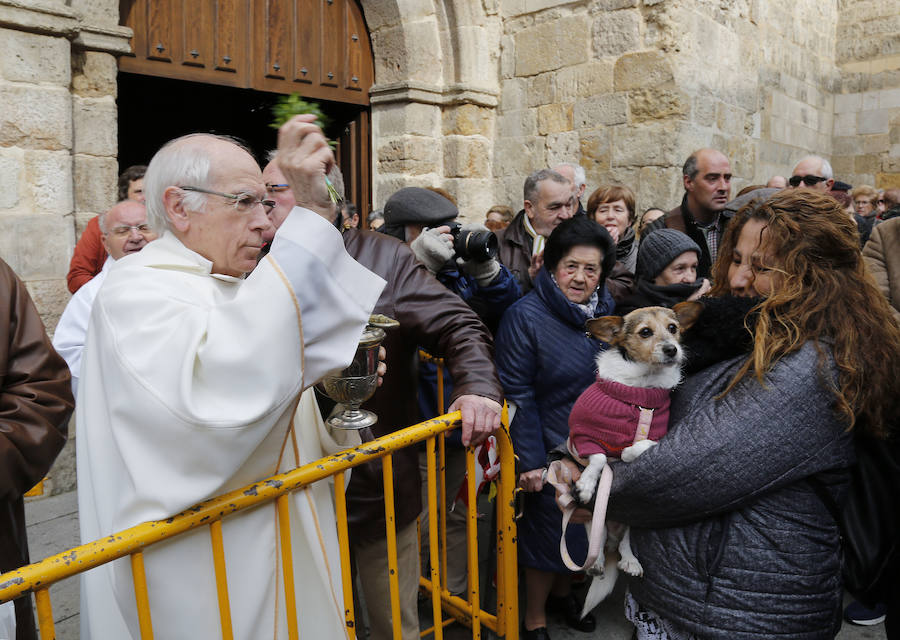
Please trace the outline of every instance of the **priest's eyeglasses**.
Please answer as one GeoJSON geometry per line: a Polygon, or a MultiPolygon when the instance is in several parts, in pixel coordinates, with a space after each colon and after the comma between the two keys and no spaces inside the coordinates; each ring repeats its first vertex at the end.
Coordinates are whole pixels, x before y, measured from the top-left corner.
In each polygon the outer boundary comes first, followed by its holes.
{"type": "Polygon", "coordinates": [[[231,200],[236,211],[242,214],[249,214],[258,205],[262,205],[267,215],[277,206],[275,201],[268,199],[260,199],[249,193],[231,194],[215,191],[193,186],[181,186],[180,189],[187,191],[191,191],[219,196],[231,200]]]}

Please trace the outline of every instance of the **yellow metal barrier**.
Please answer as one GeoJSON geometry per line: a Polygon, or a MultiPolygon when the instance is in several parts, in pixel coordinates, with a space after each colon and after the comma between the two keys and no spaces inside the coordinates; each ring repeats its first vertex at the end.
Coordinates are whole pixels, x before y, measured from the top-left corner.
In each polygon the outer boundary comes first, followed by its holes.
{"type": "MultiPolygon", "coordinates": [[[[394,518],[391,453],[425,440],[428,452],[429,524],[429,543],[433,559],[437,557],[436,505],[434,503],[437,472],[434,456],[436,438],[459,425],[459,411],[417,424],[365,444],[200,503],[169,519],[142,524],[0,575],[0,604],[34,591],[41,637],[47,640],[55,637],[49,589],[55,583],[124,556],[130,556],[142,639],[147,640],[153,637],[142,552],[144,548],[201,526],[210,527],[223,637],[231,638],[230,610],[221,537],[221,520],[229,515],[275,500],[278,508],[287,607],[295,607],[287,498],[287,494],[333,475],[347,627],[353,637],[355,625],[349,555],[343,471],[377,458],[383,458],[392,615],[395,638],[399,639],[400,624],[394,518]]],[[[470,586],[467,601],[451,595],[433,560],[430,580],[421,579],[422,586],[431,591],[435,623],[434,638],[442,639],[443,611],[471,626],[473,638],[479,638],[484,626],[503,638],[518,640],[518,591],[515,543],[514,503],[515,495],[514,455],[508,432],[507,413],[503,410],[503,428],[496,433],[501,470],[498,479],[496,552],[497,607],[494,613],[482,610],[479,600],[474,469],[475,462],[472,448],[467,450],[469,509],[469,566],[470,586]],[[442,588],[430,589],[436,583],[442,588]]],[[[298,638],[296,615],[289,617],[289,637],[298,638]]],[[[443,558],[439,566],[447,567],[443,558]]]]}

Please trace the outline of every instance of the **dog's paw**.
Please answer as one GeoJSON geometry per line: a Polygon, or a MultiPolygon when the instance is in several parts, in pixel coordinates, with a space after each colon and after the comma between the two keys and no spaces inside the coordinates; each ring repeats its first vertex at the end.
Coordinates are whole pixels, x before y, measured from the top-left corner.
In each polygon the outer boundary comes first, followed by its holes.
{"type": "Polygon", "coordinates": [[[576,483],[576,487],[581,504],[589,504],[594,495],[596,487],[597,481],[593,476],[593,474],[584,473],[576,483]]]}
{"type": "Polygon", "coordinates": [[[643,440],[635,444],[625,448],[622,452],[621,457],[622,461],[627,463],[631,462],[652,447],[657,445],[657,442],[650,440],[643,440]]]}
{"type": "Polygon", "coordinates": [[[633,556],[621,558],[618,563],[618,568],[629,575],[635,577],[643,577],[643,568],[642,566],[635,556],[633,556]]]}

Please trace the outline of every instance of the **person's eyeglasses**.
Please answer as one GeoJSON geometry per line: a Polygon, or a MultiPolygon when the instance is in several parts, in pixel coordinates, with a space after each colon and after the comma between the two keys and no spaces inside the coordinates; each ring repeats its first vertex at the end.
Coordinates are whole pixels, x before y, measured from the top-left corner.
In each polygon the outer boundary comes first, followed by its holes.
{"type": "Polygon", "coordinates": [[[290,189],[290,184],[274,184],[266,183],[266,189],[268,193],[278,193],[286,191],[290,189]]]}
{"type": "Polygon", "coordinates": [[[885,204],[885,200],[884,199],[880,199],[876,201],[876,204],[880,205],[885,204]]]}
{"type": "Polygon", "coordinates": [[[270,213],[276,205],[275,201],[266,199],[260,199],[249,193],[235,194],[229,194],[192,186],[181,186],[180,189],[187,191],[191,191],[219,196],[231,200],[236,211],[242,214],[249,214],[258,205],[263,206],[266,214],[270,213]]]}
{"type": "Polygon", "coordinates": [[[810,175],[803,176],[793,175],[788,182],[793,187],[797,187],[802,182],[807,186],[813,186],[828,179],[820,176],[810,175]]]}
{"type": "Polygon", "coordinates": [[[133,229],[138,231],[142,235],[146,235],[153,232],[148,224],[145,223],[140,225],[121,225],[112,228],[110,233],[115,236],[122,237],[129,235],[133,229]]]}

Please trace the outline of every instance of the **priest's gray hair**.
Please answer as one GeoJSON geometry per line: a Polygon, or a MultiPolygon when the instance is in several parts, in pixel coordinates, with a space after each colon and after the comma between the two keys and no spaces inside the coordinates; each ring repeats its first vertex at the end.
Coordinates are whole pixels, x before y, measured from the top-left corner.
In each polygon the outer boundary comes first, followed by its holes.
{"type": "MultiPolygon", "coordinates": [[[[211,139],[224,141],[235,145],[252,156],[252,152],[240,141],[228,136],[203,133],[195,133],[176,138],[163,145],[151,160],[144,178],[144,192],[147,210],[148,223],[154,229],[162,231],[172,228],[166,211],[163,197],[166,189],[172,186],[193,186],[203,188],[210,188],[210,172],[212,157],[209,146],[202,143],[211,139]]],[[[204,211],[208,195],[202,193],[185,191],[182,200],[187,207],[199,211],[204,211]]]]}

